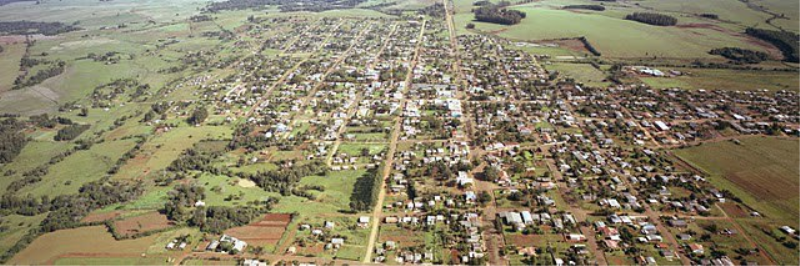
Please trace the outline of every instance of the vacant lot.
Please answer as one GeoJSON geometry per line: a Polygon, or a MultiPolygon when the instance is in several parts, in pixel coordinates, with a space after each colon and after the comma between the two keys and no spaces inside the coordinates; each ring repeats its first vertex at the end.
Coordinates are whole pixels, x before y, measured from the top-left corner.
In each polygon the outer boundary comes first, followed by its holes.
{"type": "Polygon", "coordinates": [[[151,231],[165,229],[171,227],[173,224],[166,216],[157,212],[151,212],[151,213],[124,219],[114,223],[117,234],[121,236],[129,236],[151,231]]]}
{"type": "Polygon", "coordinates": [[[227,234],[236,237],[247,242],[251,245],[257,246],[274,245],[279,241],[286,230],[286,227],[291,220],[291,214],[267,214],[261,220],[248,225],[229,229],[224,232],[227,234]]]}
{"type": "Polygon", "coordinates": [[[721,188],[730,190],[738,196],[748,205],[772,218],[797,224],[800,211],[797,204],[798,200],[797,192],[800,187],[798,163],[799,157],[798,141],[794,139],[787,139],[764,137],[746,137],[741,139],[742,144],[738,145],[728,141],[704,144],[701,146],[675,151],[677,155],[694,165],[711,174],[711,181],[721,188]]]}
{"type": "Polygon", "coordinates": [[[610,85],[610,82],[604,81],[606,77],[604,73],[601,71],[588,64],[554,63],[556,64],[546,65],[545,68],[550,71],[557,71],[561,74],[560,76],[564,78],[573,78],[577,82],[584,83],[585,85],[592,86],[602,87],[610,85]]]}
{"type": "Polygon", "coordinates": [[[25,249],[8,261],[9,264],[44,264],[50,260],[54,259],[60,255],[70,253],[84,253],[127,254],[141,254],[159,237],[155,235],[135,239],[119,241],[114,239],[104,226],[92,226],[73,229],[61,230],[43,235],[39,237],[25,249]]]}

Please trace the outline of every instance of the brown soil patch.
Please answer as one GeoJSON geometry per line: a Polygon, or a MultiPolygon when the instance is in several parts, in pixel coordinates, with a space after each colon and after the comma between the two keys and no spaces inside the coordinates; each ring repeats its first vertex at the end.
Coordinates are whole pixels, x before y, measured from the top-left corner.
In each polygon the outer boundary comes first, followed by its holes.
{"type": "Polygon", "coordinates": [[[537,43],[544,44],[557,44],[559,47],[578,52],[583,53],[591,53],[586,48],[583,42],[576,38],[571,39],[548,40],[541,41],[537,41],[537,43]]]}
{"type": "Polygon", "coordinates": [[[729,180],[751,192],[762,199],[767,200],[789,200],[797,197],[797,186],[793,185],[788,181],[772,177],[780,175],[777,170],[778,166],[770,165],[733,173],[725,176],[729,180]]]}
{"type": "Polygon", "coordinates": [[[81,220],[82,223],[86,223],[99,222],[114,219],[118,217],[123,213],[116,211],[113,212],[99,213],[92,213],[88,215],[81,220]]]}
{"type": "Polygon", "coordinates": [[[128,236],[151,231],[169,228],[175,224],[167,219],[166,215],[156,212],[152,212],[150,213],[121,220],[114,223],[115,230],[119,236],[128,236]]]}
{"type": "Polygon", "coordinates": [[[724,203],[718,203],[719,205],[725,212],[729,216],[735,218],[749,217],[749,211],[745,209],[744,209],[739,205],[735,203],[731,202],[726,202],[724,203]]]}
{"type": "Polygon", "coordinates": [[[381,231],[379,239],[380,242],[393,241],[397,243],[402,247],[416,246],[417,245],[424,244],[424,240],[419,233],[406,229],[401,228],[383,231],[381,231]]]}
{"type": "Polygon", "coordinates": [[[518,247],[537,246],[541,244],[544,239],[544,237],[540,235],[506,235],[506,241],[509,243],[518,247]]]}
{"type": "Polygon", "coordinates": [[[245,226],[231,228],[225,231],[225,234],[233,236],[247,242],[252,245],[262,246],[265,245],[275,245],[281,238],[291,220],[291,214],[266,214],[263,219],[245,226]]]}

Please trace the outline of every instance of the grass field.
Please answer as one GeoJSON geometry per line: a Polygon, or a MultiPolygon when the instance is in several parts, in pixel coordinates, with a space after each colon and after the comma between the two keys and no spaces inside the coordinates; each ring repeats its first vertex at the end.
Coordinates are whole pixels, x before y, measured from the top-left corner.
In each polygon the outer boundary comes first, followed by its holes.
{"type": "Polygon", "coordinates": [[[275,212],[288,213],[297,212],[303,217],[311,217],[322,214],[335,214],[342,210],[349,210],[350,196],[357,178],[367,172],[363,170],[358,171],[347,171],[331,172],[326,176],[314,176],[304,177],[299,184],[317,185],[321,185],[325,187],[325,192],[313,192],[317,197],[315,201],[310,201],[305,198],[295,197],[283,197],[274,210],[275,212]]]}
{"type": "Polygon", "coordinates": [[[25,51],[25,43],[19,43],[13,44],[5,43],[0,41],[0,45],[5,49],[0,55],[0,92],[10,90],[19,72],[19,63],[25,51]]]}
{"type": "Polygon", "coordinates": [[[126,165],[120,169],[119,173],[113,178],[128,179],[133,179],[143,177],[152,172],[164,169],[186,150],[190,148],[196,143],[202,140],[209,139],[220,139],[230,135],[231,129],[226,127],[203,126],[205,127],[184,127],[174,128],[168,132],[162,133],[154,137],[143,146],[138,156],[128,161],[126,165]]]}
{"type": "Polygon", "coordinates": [[[765,89],[774,91],[783,90],[789,90],[800,91],[800,77],[797,73],[787,72],[714,69],[697,69],[675,68],[678,70],[688,74],[688,75],[671,78],[655,77],[643,77],[639,79],[645,83],[656,88],[671,88],[678,87],[686,89],[727,90],[754,90],[765,89]]]}
{"type": "MultiPolygon", "coordinates": [[[[637,11],[646,11],[640,7],[615,4],[606,5],[609,9],[604,12],[578,12],[563,10],[559,7],[568,4],[589,3],[586,1],[545,1],[543,2],[512,7],[528,14],[519,25],[508,26],[472,21],[473,15],[467,10],[456,15],[455,20],[461,35],[467,33],[464,28],[467,23],[474,23],[477,30],[516,40],[542,40],[585,36],[606,57],[651,57],[655,56],[669,58],[700,58],[711,59],[715,57],[706,53],[711,49],[720,47],[733,46],[763,51],[766,48],[753,43],[752,39],[742,35],[743,26],[730,25],[717,21],[707,21],[680,16],[680,24],[692,24],[684,27],[658,27],[621,19],[627,14],[637,11]]],[[[733,4],[729,13],[744,12],[752,12],[748,8],[733,4]]],[[[686,10],[701,10],[714,6],[714,3],[705,3],[686,10]]],[[[746,21],[758,21],[760,14],[748,14],[754,16],[746,18],[746,21]]],[[[671,13],[677,17],[683,13],[671,13]]],[[[678,7],[687,6],[676,3],[678,7]]]]}
{"type": "Polygon", "coordinates": [[[797,192],[800,186],[798,163],[800,152],[797,139],[789,140],[765,137],[746,137],[741,139],[742,145],[738,145],[728,141],[704,144],[700,146],[675,151],[676,155],[711,174],[710,181],[720,188],[729,190],[742,199],[745,204],[773,219],[791,224],[799,224],[798,196],[797,192]]]}
{"type": "Polygon", "coordinates": [[[39,214],[41,215],[31,216],[11,215],[5,216],[0,219],[0,225],[8,228],[0,233],[0,238],[4,241],[0,241],[0,252],[5,252],[19,241],[23,236],[27,234],[29,229],[36,227],[46,216],[46,214],[39,214]]]}
{"type": "Polygon", "coordinates": [[[607,76],[601,71],[588,64],[553,63],[543,67],[550,71],[557,71],[561,73],[560,77],[565,78],[569,77],[574,79],[578,82],[582,82],[586,85],[598,87],[604,87],[610,85],[611,83],[607,81],[603,81],[607,76]]]}
{"type": "Polygon", "coordinates": [[[122,141],[112,141],[94,145],[89,151],[79,151],[68,157],[61,162],[50,167],[48,174],[44,176],[40,182],[22,189],[20,193],[30,193],[37,196],[46,195],[52,196],[77,193],[82,184],[102,178],[114,163],[129,149],[134,145],[133,140],[126,140],[122,141]]]}

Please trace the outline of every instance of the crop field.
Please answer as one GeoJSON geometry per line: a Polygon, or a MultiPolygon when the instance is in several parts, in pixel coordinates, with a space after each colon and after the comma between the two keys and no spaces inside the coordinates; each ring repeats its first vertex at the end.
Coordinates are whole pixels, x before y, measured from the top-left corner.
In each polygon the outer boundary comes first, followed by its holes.
{"type": "Polygon", "coordinates": [[[643,82],[655,88],[673,88],[717,90],[738,90],[743,91],[764,89],[773,91],[786,90],[800,91],[800,78],[796,73],[788,72],[755,71],[741,70],[711,69],[698,69],[676,68],[675,70],[681,71],[688,74],[683,76],[673,77],[639,77],[643,82]]]}
{"type": "Polygon", "coordinates": [[[148,247],[154,243],[158,236],[154,235],[135,239],[119,241],[114,239],[104,226],[93,226],[62,230],[46,234],[38,238],[27,248],[12,258],[8,263],[15,264],[45,264],[61,255],[69,253],[85,253],[132,254],[139,255],[147,250],[148,247]]]}
{"type": "Polygon", "coordinates": [[[287,214],[267,214],[260,220],[245,226],[228,229],[225,233],[243,240],[252,245],[263,246],[274,246],[282,238],[287,226],[291,220],[291,215],[287,214]]]}
{"type": "Polygon", "coordinates": [[[140,256],[122,257],[83,257],[77,256],[61,257],[54,261],[53,265],[159,265],[167,263],[167,258],[163,257],[144,257],[140,256]]]}
{"type": "Polygon", "coordinates": [[[731,190],[737,195],[748,205],[767,216],[780,221],[791,221],[798,222],[798,196],[796,192],[800,189],[800,182],[797,178],[800,172],[797,166],[799,150],[797,140],[788,140],[776,138],[759,137],[741,138],[742,145],[738,145],[728,141],[709,143],[696,147],[674,151],[680,157],[712,175],[711,181],[723,188],[731,190]]]}
{"type": "Polygon", "coordinates": [[[156,212],[152,212],[146,214],[127,218],[114,222],[114,227],[117,234],[121,236],[130,236],[145,233],[151,231],[167,229],[175,224],[173,222],[169,221],[165,215],[156,212]]]}

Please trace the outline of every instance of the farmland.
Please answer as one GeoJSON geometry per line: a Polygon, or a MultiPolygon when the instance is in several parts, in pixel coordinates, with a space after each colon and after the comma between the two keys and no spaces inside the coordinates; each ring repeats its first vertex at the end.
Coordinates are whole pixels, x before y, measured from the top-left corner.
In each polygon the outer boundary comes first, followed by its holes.
{"type": "Polygon", "coordinates": [[[152,236],[129,240],[121,241],[116,241],[107,231],[105,227],[101,226],[95,226],[93,227],[86,227],[64,230],[45,235],[39,238],[32,243],[30,247],[13,258],[9,263],[24,264],[44,264],[56,258],[60,255],[70,253],[100,253],[141,254],[156,240],[157,236],[152,236]]]}
{"type": "Polygon", "coordinates": [[[676,151],[677,155],[711,174],[713,182],[722,187],[736,192],[745,204],[755,207],[763,212],[766,216],[771,217],[778,221],[796,221],[799,214],[797,206],[798,196],[794,192],[800,188],[797,178],[798,168],[797,164],[799,151],[797,140],[752,137],[741,139],[741,146],[728,141],[704,144],[700,146],[676,151]]]}
{"type": "Polygon", "coordinates": [[[285,214],[268,214],[263,217],[263,219],[242,227],[238,227],[229,229],[226,234],[233,236],[258,246],[275,246],[285,232],[286,228],[291,220],[291,215],[285,214]]]}
{"type": "Polygon", "coordinates": [[[644,83],[656,88],[671,88],[678,87],[688,89],[707,89],[738,90],[743,91],[759,89],[774,90],[799,90],[800,78],[794,73],[790,73],[737,70],[695,69],[676,68],[676,70],[688,73],[687,75],[671,78],[646,77],[640,78],[644,83]]]}
{"type": "MultiPolygon", "coordinates": [[[[764,49],[752,44],[739,34],[722,29],[712,27],[686,28],[670,28],[664,29],[594,13],[584,14],[524,5],[514,8],[530,14],[530,19],[523,20],[522,24],[501,28],[483,23],[475,22],[476,28],[484,31],[497,32],[498,36],[509,38],[513,40],[541,40],[576,37],[584,36],[592,42],[594,46],[606,56],[617,57],[643,57],[690,58],[706,58],[713,57],[706,52],[716,47],[732,45],[758,50],[764,49]]],[[[460,21],[461,25],[465,25],[468,21],[460,21]]]]}

